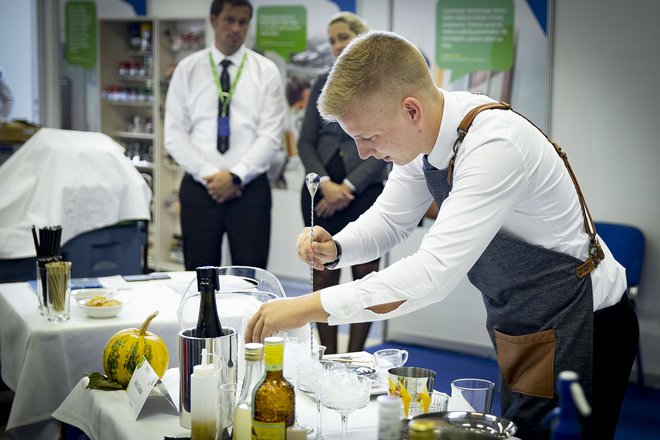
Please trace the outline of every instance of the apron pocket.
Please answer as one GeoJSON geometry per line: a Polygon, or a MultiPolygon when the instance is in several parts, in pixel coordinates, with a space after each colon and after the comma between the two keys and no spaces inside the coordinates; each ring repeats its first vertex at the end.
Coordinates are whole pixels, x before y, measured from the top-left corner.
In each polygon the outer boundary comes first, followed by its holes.
{"type": "Polygon", "coordinates": [[[498,363],[504,379],[512,391],[532,396],[544,398],[552,398],[554,391],[554,360],[557,342],[557,338],[553,328],[539,332],[517,336],[512,336],[493,330],[496,341],[496,347],[498,363]]]}

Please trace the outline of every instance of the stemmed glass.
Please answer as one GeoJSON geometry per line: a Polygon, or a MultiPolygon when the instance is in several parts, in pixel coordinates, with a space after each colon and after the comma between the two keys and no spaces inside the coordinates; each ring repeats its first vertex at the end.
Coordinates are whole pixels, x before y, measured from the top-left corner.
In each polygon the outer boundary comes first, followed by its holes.
{"type": "Polygon", "coordinates": [[[340,363],[327,360],[309,360],[298,365],[298,389],[306,393],[316,400],[317,408],[317,426],[316,430],[317,434],[315,438],[318,440],[322,439],[321,417],[320,382],[326,375],[332,372],[346,371],[346,366],[340,363]]]}
{"type": "Polygon", "coordinates": [[[320,396],[321,404],[327,408],[337,411],[341,415],[342,425],[342,440],[346,439],[347,422],[348,414],[358,409],[364,408],[368,405],[370,398],[372,381],[367,377],[358,375],[354,372],[348,371],[340,371],[328,374],[320,380],[320,396]]]}
{"type": "MultiPolygon", "coordinates": [[[[297,376],[298,365],[302,362],[304,362],[311,358],[311,356],[302,340],[296,337],[287,337],[285,343],[283,365],[283,374],[286,380],[287,380],[299,390],[297,376]]],[[[296,410],[294,426],[303,428],[310,435],[313,431],[313,427],[299,423],[297,411],[296,410]]]]}

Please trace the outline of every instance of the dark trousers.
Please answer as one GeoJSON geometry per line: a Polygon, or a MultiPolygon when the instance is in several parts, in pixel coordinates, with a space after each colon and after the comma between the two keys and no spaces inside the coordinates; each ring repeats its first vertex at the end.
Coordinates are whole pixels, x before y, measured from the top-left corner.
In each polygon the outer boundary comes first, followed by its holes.
{"type": "Polygon", "coordinates": [[[618,304],[595,312],[594,317],[594,344],[593,395],[592,399],[593,413],[591,422],[592,436],[585,435],[586,438],[592,438],[596,440],[613,440],[633,363],[636,356],[639,338],[639,328],[636,315],[626,294],[618,304]]]}
{"type": "Polygon", "coordinates": [[[270,240],[271,216],[271,197],[270,186],[265,173],[261,175],[244,187],[241,197],[222,203],[217,203],[209,196],[205,187],[186,174],[182,181],[180,190],[181,216],[180,214],[183,241],[185,266],[186,270],[193,270],[197,267],[209,265],[216,266],[222,265],[221,250],[223,236],[226,232],[229,242],[232,265],[251,266],[265,269],[267,264],[270,240]]]}

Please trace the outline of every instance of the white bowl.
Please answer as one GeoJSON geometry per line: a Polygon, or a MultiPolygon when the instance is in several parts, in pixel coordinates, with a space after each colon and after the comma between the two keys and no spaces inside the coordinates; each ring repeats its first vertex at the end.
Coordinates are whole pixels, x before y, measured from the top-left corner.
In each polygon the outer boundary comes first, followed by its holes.
{"type": "Polygon", "coordinates": [[[118,305],[108,306],[89,306],[85,304],[90,299],[82,299],[78,301],[79,306],[84,310],[88,317],[93,318],[110,318],[115,316],[121,311],[127,301],[117,298],[111,298],[118,301],[120,303],[118,305]]]}
{"type": "Polygon", "coordinates": [[[88,300],[95,297],[100,296],[111,298],[117,293],[117,288],[84,288],[82,289],[76,289],[71,291],[71,296],[74,301],[79,304],[81,300],[87,301],[88,300]]]}

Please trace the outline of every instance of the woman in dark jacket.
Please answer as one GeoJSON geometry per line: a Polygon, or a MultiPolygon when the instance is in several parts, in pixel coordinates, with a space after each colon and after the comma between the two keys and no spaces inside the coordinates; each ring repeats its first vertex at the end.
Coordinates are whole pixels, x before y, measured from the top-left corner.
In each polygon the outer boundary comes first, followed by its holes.
{"type": "MultiPolygon", "coordinates": [[[[320,76],[313,86],[306,110],[298,144],[299,154],[307,173],[313,172],[321,176],[321,183],[315,197],[315,225],[321,226],[332,234],[339,232],[345,225],[356,219],[373,204],[383,188],[383,180],[387,177],[388,167],[384,161],[371,158],[364,160],[360,159],[354,140],[336,123],[326,123],[318,113],[316,102],[328,77],[327,73],[320,76]]],[[[328,35],[334,57],[338,57],[342,51],[354,37],[369,30],[367,24],[357,15],[347,12],[340,12],[331,18],[328,25],[328,35]]],[[[363,349],[371,323],[351,324],[348,351],[355,352],[363,349]]],[[[317,323],[321,344],[326,346],[326,354],[337,353],[337,327],[331,327],[324,323],[317,323]]],[[[314,291],[338,284],[340,277],[340,270],[331,270],[319,271],[314,270],[314,291]]],[[[372,272],[378,270],[379,259],[366,263],[352,266],[353,279],[359,279],[372,272]]],[[[310,195],[304,183],[301,195],[301,207],[305,226],[311,226],[310,195]]]]}

